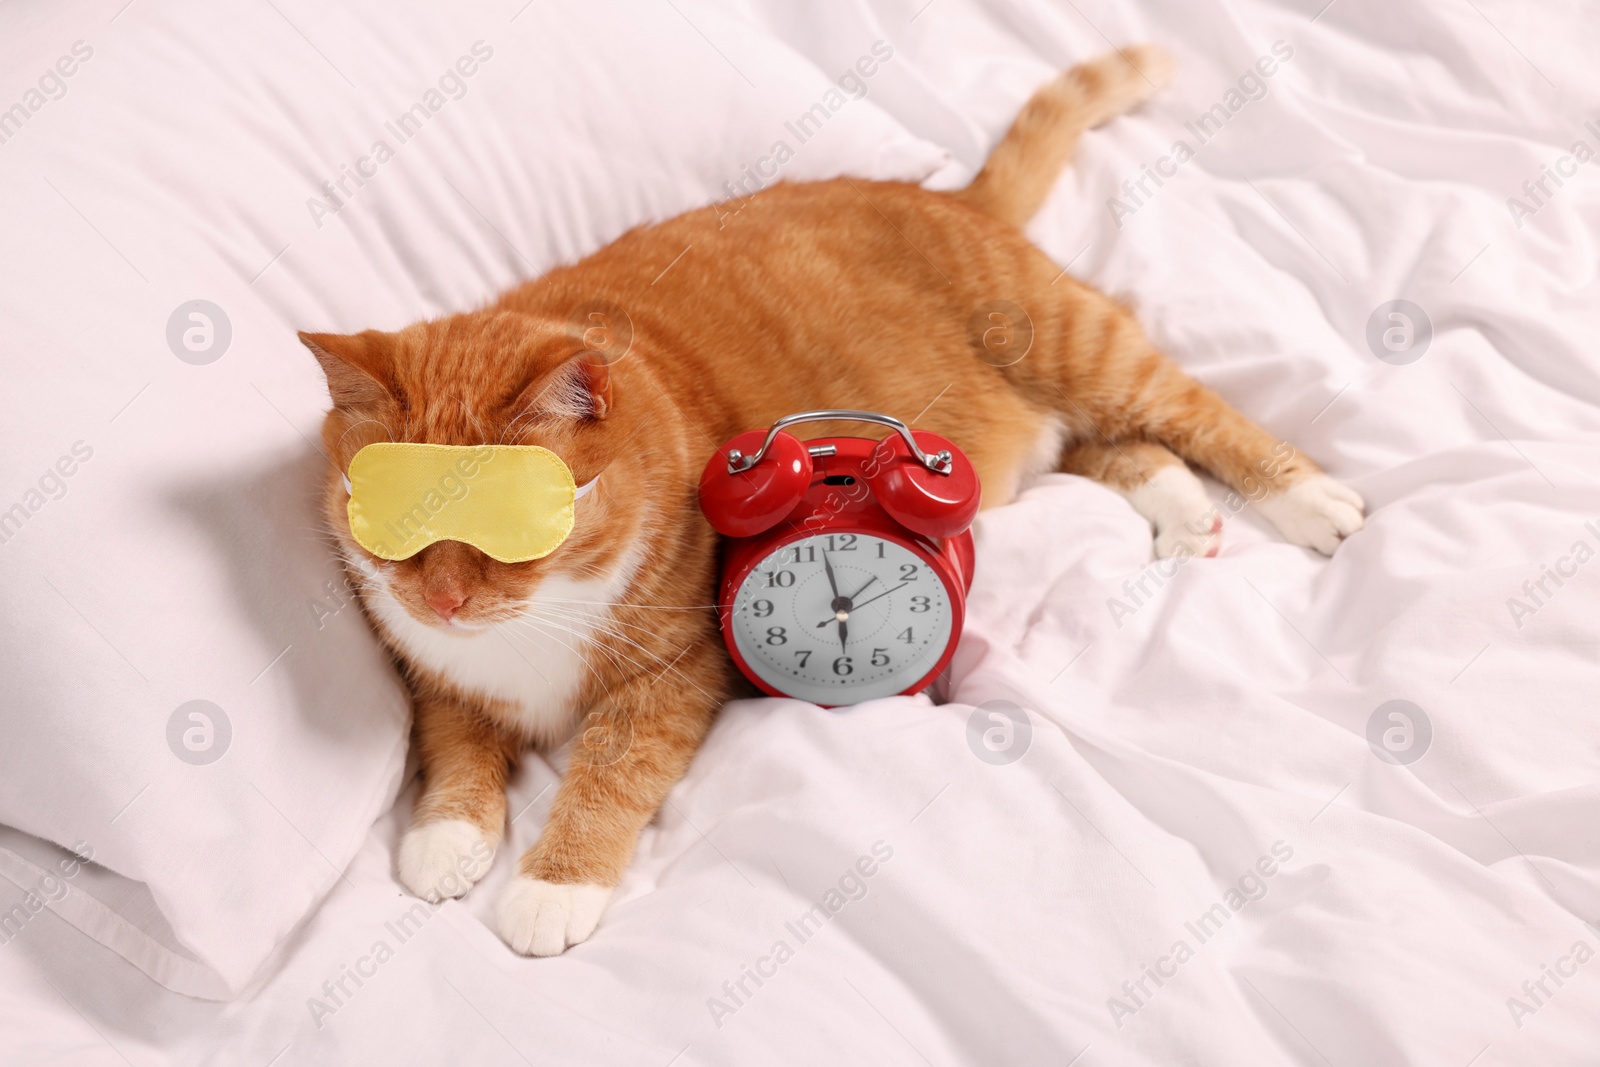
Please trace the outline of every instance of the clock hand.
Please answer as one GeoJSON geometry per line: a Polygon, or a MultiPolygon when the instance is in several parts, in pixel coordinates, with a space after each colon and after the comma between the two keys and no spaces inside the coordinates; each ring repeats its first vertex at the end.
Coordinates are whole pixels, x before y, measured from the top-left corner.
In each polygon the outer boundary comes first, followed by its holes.
{"type": "Polygon", "coordinates": [[[839,598],[840,595],[833,569],[829,560],[827,552],[825,550],[823,554],[826,576],[835,599],[839,598]]]}
{"type": "MultiPolygon", "coordinates": [[[[867,586],[878,580],[877,574],[867,579],[866,585],[862,585],[861,589],[857,590],[846,597],[842,599],[851,601],[850,608],[845,608],[845,611],[854,611],[855,607],[854,602],[861,593],[867,592],[867,586]]],[[[838,618],[837,612],[841,609],[835,608],[834,619],[824,619],[816,625],[816,629],[820,630],[826,625],[838,618]]],[[[822,557],[825,561],[827,557],[827,552],[823,552],[822,557]]],[[[876,596],[873,600],[877,600],[876,596]]]]}
{"type": "Polygon", "coordinates": [[[867,582],[847,598],[852,601],[870,586],[879,579],[874,575],[867,582]]]}
{"type": "Polygon", "coordinates": [[[842,651],[846,648],[848,633],[847,623],[848,614],[852,607],[850,599],[841,596],[828,553],[824,550],[823,555],[825,571],[833,596],[831,606],[835,613],[835,620],[825,620],[821,625],[837,620],[842,651]]]}
{"type": "MultiPolygon", "coordinates": [[[[903,582],[902,584],[877,595],[859,604],[852,603],[848,611],[842,611],[836,610],[835,615],[818,623],[816,628],[820,628],[838,620],[843,625],[844,619],[839,617],[842,615],[847,619],[849,612],[855,611],[864,606],[905,587],[910,582],[903,582]]],[[[870,581],[862,587],[863,591],[872,582],[870,581]]]]}
{"type": "Polygon", "coordinates": [[[903,588],[910,582],[904,582],[897,586],[880,593],[861,604],[853,605],[852,610],[856,610],[879,599],[903,588]]]}

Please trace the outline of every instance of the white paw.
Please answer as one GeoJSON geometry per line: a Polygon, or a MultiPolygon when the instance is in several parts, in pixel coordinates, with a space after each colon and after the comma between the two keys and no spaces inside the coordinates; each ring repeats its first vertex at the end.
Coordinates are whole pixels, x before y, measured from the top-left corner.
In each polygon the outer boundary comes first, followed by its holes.
{"type": "Polygon", "coordinates": [[[1331,555],[1343,539],[1364,527],[1364,502],[1356,492],[1324,475],[1319,474],[1291,486],[1284,492],[1264,498],[1255,505],[1289,542],[1314,549],[1325,555],[1331,555]]]}
{"type": "Polygon", "coordinates": [[[519,954],[552,957],[587,939],[594,930],[613,891],[611,887],[586,884],[557,884],[520,875],[505,887],[498,902],[496,916],[499,935],[519,954]]]}
{"type": "Polygon", "coordinates": [[[1198,477],[1185,466],[1169,465],[1160,469],[1143,484],[1127,492],[1126,496],[1134,508],[1153,525],[1157,559],[1177,556],[1202,557],[1216,556],[1221,544],[1222,517],[1219,509],[1210,502],[1198,477]]]}
{"type": "Polygon", "coordinates": [[[403,885],[415,895],[430,902],[462,895],[490,869],[496,850],[477,826],[461,819],[447,819],[411,827],[403,838],[397,858],[398,876],[403,885]]]}

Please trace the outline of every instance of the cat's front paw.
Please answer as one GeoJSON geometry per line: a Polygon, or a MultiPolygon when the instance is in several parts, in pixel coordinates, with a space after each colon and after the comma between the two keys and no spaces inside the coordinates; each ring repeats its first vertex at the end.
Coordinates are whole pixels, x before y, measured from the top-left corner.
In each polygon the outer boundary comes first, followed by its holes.
{"type": "Polygon", "coordinates": [[[458,819],[445,819],[411,827],[402,840],[397,859],[398,876],[403,885],[413,894],[429,902],[461,896],[489,871],[496,851],[481,830],[470,822],[458,819]]]}
{"type": "Polygon", "coordinates": [[[1314,549],[1325,555],[1332,555],[1344,538],[1364,527],[1364,501],[1355,491],[1323,474],[1319,474],[1292,485],[1283,492],[1262,499],[1255,505],[1289,542],[1314,549]]]}
{"type": "Polygon", "coordinates": [[[524,955],[545,956],[559,955],[568,947],[584,941],[594,930],[613,891],[611,887],[588,884],[556,884],[519,874],[502,892],[497,907],[497,926],[501,937],[517,952],[524,955]]]}

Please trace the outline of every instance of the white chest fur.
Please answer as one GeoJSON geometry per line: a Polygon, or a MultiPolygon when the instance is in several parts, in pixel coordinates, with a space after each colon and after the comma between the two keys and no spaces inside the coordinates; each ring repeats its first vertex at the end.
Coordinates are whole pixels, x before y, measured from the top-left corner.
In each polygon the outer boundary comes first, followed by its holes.
{"type": "Polygon", "coordinates": [[[605,578],[578,580],[555,576],[540,584],[521,617],[474,630],[447,630],[419,622],[396,601],[382,575],[368,582],[370,609],[404,653],[416,665],[441,676],[460,689],[482,695],[502,704],[512,721],[507,723],[541,740],[555,743],[569,734],[579,709],[575,703],[585,676],[591,669],[584,660],[589,637],[604,624],[611,605],[623,596],[636,564],[631,558],[605,578]]]}

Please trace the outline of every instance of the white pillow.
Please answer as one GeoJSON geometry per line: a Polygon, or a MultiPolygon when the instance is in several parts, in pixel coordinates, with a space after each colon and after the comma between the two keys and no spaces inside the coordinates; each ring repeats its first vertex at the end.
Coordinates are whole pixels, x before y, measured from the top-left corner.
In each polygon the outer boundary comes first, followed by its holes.
{"type": "MultiPolygon", "coordinates": [[[[504,4],[467,10],[415,0],[352,5],[167,3],[81,2],[1,10],[0,199],[8,206],[0,282],[5,398],[0,435],[0,674],[7,682],[0,764],[0,822],[60,846],[89,846],[103,871],[73,883],[98,904],[48,905],[176,990],[217,998],[237,993],[338,878],[375,817],[392,802],[404,770],[408,708],[401,685],[342,584],[316,510],[324,383],[293,332],[386,327],[481,303],[512,282],[594,250],[632,226],[718,200],[754,166],[769,180],[852,175],[920,181],[946,162],[944,152],[905,133],[872,104],[875,88],[902,76],[865,34],[858,50],[875,70],[837,92],[832,77],[756,31],[693,5],[504,4]],[[788,124],[812,112],[803,144],[788,124]],[[144,885],[112,891],[109,872],[144,885]]],[[[0,869],[24,882],[53,861],[0,839],[0,869]]]]}

